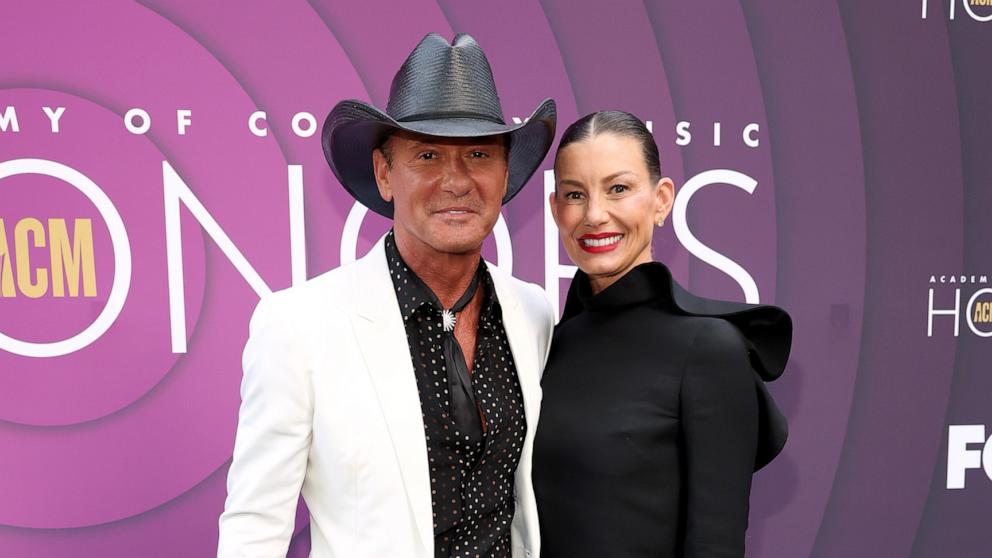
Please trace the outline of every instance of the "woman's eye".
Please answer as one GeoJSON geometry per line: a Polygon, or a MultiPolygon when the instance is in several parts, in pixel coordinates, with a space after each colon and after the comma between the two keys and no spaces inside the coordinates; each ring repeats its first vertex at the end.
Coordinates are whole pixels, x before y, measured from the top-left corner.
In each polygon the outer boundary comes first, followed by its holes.
{"type": "Polygon", "coordinates": [[[578,200],[582,199],[582,193],[577,191],[572,191],[570,192],[566,192],[564,195],[565,199],[570,200],[578,200]]]}
{"type": "Polygon", "coordinates": [[[628,186],[621,184],[615,184],[610,187],[610,192],[618,194],[629,190],[628,186]]]}

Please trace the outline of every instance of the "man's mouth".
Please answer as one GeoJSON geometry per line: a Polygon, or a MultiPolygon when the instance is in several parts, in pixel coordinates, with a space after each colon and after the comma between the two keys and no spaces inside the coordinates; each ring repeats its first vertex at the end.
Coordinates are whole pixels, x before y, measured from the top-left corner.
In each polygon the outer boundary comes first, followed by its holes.
{"type": "Polygon", "coordinates": [[[443,215],[456,216],[469,214],[475,212],[472,208],[459,206],[460,207],[450,207],[439,210],[434,212],[443,215]]]}

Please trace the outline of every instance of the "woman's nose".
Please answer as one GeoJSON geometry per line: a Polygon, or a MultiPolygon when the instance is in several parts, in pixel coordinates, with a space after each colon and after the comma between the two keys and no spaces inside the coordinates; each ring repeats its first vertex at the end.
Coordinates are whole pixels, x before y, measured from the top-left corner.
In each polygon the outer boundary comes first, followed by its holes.
{"type": "Polygon", "coordinates": [[[586,206],[584,225],[594,228],[603,224],[610,219],[603,201],[594,196],[590,196],[586,206]]]}

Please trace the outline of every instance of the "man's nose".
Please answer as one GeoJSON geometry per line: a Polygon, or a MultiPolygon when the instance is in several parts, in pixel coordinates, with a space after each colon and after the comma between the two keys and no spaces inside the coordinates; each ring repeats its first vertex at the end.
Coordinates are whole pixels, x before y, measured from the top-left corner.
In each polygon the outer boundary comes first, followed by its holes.
{"type": "Polygon", "coordinates": [[[442,187],[443,190],[450,193],[455,196],[462,196],[470,192],[473,187],[473,181],[466,163],[460,156],[454,156],[448,158],[443,170],[442,187]]]}

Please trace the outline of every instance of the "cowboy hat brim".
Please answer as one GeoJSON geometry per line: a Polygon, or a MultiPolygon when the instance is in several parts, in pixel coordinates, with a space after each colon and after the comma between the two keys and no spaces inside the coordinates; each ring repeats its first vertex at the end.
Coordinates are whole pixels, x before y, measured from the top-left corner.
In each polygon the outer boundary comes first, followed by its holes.
{"type": "Polygon", "coordinates": [[[507,191],[502,201],[504,205],[519,192],[536,170],[549,150],[554,138],[556,119],[556,108],[553,99],[545,99],[526,120],[519,124],[508,125],[471,116],[438,118],[408,121],[398,121],[367,103],[356,100],[345,100],[338,103],[326,117],[322,130],[322,148],[328,164],[343,187],[357,200],[376,213],[392,219],[394,203],[386,201],[380,196],[373,170],[373,150],[379,146],[385,133],[400,130],[441,137],[482,137],[503,134],[509,135],[508,181],[507,191]]]}

